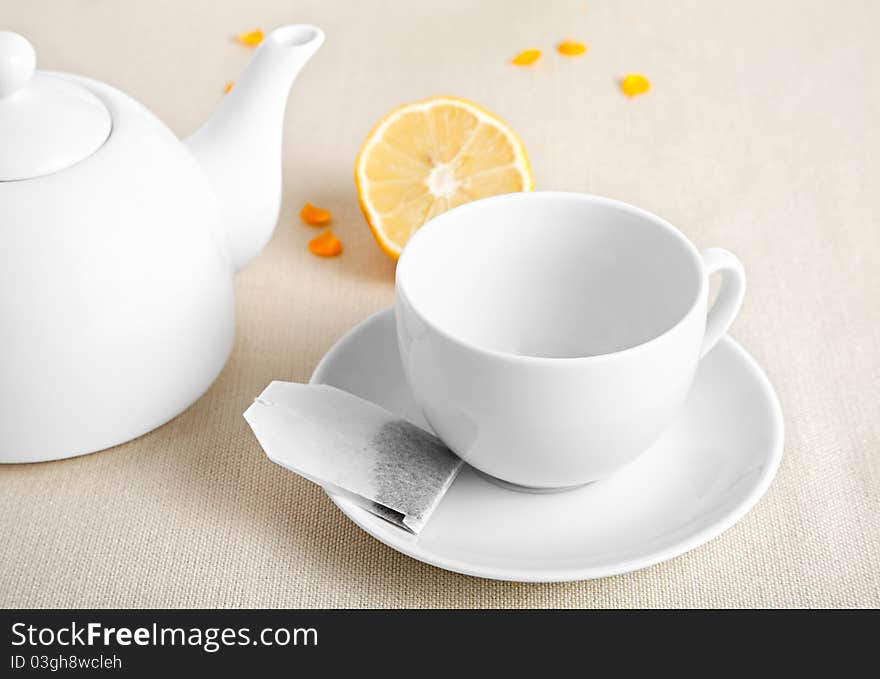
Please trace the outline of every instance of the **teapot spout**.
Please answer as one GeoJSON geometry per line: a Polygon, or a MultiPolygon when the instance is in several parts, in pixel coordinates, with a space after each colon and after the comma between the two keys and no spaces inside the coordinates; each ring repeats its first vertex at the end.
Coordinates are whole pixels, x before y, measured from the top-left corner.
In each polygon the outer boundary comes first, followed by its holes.
{"type": "Polygon", "coordinates": [[[324,34],[319,28],[307,25],[292,25],[276,29],[265,37],[245,71],[209,119],[185,141],[205,171],[222,205],[229,251],[236,271],[259,253],[270,239],[278,217],[281,197],[281,154],[284,113],[290,88],[299,71],[324,42],[324,34]]]}

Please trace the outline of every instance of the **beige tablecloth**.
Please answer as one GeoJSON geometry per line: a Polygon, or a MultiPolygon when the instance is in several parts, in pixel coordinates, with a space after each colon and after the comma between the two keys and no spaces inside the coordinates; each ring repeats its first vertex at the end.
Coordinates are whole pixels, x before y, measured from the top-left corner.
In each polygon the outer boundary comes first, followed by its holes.
{"type": "Polygon", "coordinates": [[[0,606],[461,607],[879,606],[880,598],[880,221],[876,204],[880,195],[880,3],[747,0],[528,2],[522,0],[407,2],[300,0],[154,2],[78,0],[0,1],[0,23],[32,39],[43,67],[85,73],[127,90],[183,136],[207,116],[250,55],[230,37],[241,30],[310,21],[326,29],[327,43],[296,83],[289,104],[284,149],[284,203],[276,235],[264,254],[237,277],[237,342],[231,359],[213,388],[183,415],[156,431],[115,449],[58,463],[0,467],[0,606]],[[671,220],[700,246],[721,245],[739,254],[747,269],[751,287],[733,333],[766,369],[780,396],[786,419],[785,459],[770,492],[738,526],[683,557],[640,572],[596,581],[554,585],[502,584],[449,573],[402,556],[363,533],[341,514],[318,488],[266,460],[240,414],[271,378],[306,381],[323,352],[352,325],[393,302],[393,265],[374,244],[357,206],[351,163],[370,125],[396,104],[440,93],[469,97],[501,115],[520,133],[531,156],[538,187],[593,192],[636,203],[671,220]],[[305,199],[331,209],[346,252],[334,261],[314,258],[305,245],[314,233],[296,217],[305,199]],[[645,72],[655,89],[633,101],[620,95],[616,80],[629,71],[645,72]],[[534,46],[546,50],[538,67],[520,71],[505,62],[519,50],[534,46]],[[566,61],[552,49],[564,37],[580,38],[591,47],[585,57],[566,61]]]}

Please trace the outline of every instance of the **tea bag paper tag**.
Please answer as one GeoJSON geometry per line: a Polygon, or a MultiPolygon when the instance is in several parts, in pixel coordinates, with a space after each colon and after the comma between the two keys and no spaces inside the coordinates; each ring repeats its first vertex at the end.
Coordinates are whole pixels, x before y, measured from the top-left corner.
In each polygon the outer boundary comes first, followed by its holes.
{"type": "Polygon", "coordinates": [[[438,438],[375,404],[330,386],[273,381],[256,399],[244,414],[262,448],[272,461],[334,492],[342,493],[373,513],[413,533],[420,531],[455,478],[463,463],[438,438]]]}

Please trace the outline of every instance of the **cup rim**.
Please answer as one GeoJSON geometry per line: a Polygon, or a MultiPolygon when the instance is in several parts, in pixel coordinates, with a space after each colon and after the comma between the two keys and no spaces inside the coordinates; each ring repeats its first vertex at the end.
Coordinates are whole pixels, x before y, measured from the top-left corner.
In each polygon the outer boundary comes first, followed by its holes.
{"type": "Polygon", "coordinates": [[[563,357],[536,356],[502,351],[488,348],[461,338],[440,327],[424,314],[406,292],[401,281],[401,269],[407,265],[407,253],[413,250],[404,246],[395,271],[395,290],[397,296],[404,299],[408,307],[429,327],[437,334],[454,344],[475,353],[503,360],[535,364],[596,363],[613,359],[647,349],[672,334],[689,319],[705,296],[708,281],[700,253],[691,241],[672,224],[655,214],[626,202],[594,194],[564,191],[540,190],[536,191],[525,191],[496,195],[466,203],[438,215],[427,222],[410,238],[408,245],[423,236],[426,229],[433,229],[436,222],[489,203],[524,200],[535,198],[557,199],[596,204],[619,209],[654,223],[676,239],[688,252],[699,274],[699,284],[694,297],[687,310],[674,324],[659,334],[641,343],[616,351],[585,356],[563,357]]]}

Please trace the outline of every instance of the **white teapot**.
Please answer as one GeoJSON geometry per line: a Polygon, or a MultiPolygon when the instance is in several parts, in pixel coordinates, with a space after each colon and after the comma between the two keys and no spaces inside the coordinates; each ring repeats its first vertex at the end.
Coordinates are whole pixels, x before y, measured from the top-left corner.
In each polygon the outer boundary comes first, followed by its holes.
{"type": "Polygon", "coordinates": [[[266,36],[247,68],[211,118],[184,143],[138,102],[112,87],[83,77],[35,70],[35,52],[27,40],[14,33],[0,32],[0,462],[34,462],[86,454],[130,440],[174,418],[206,391],[222,369],[233,343],[233,273],[261,251],[274,230],[280,205],[282,120],[289,89],[298,72],[324,41],[322,31],[309,25],[281,27],[266,36]]]}

